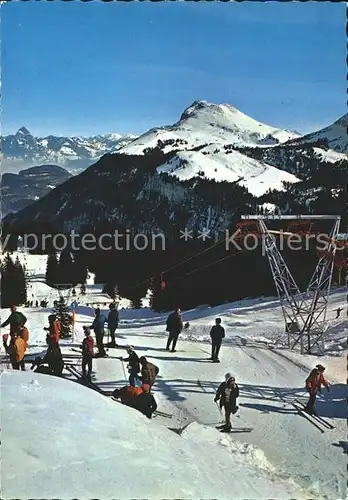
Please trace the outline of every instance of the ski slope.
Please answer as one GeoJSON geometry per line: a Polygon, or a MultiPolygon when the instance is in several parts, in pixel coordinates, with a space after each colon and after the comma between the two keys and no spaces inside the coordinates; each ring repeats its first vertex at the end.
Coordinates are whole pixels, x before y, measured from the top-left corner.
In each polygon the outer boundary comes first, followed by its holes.
{"type": "MultiPolygon", "coordinates": [[[[150,421],[135,411],[75,383],[74,378],[66,370],[64,380],[30,372],[13,373],[2,360],[1,375],[3,470],[2,494],[6,498],[101,498],[202,498],[206,499],[287,498],[346,499],[346,440],[347,397],[346,374],[347,316],[346,289],[341,288],[331,294],[328,312],[330,335],[325,344],[326,356],[303,356],[284,347],[286,339],[282,336],[282,314],[276,298],[247,299],[214,307],[203,306],[183,313],[183,319],[191,324],[180,336],[176,353],[166,352],[165,314],[156,313],[147,308],[137,310],[121,309],[117,340],[121,346],[134,345],[138,354],[146,356],[161,369],[153,390],[160,410],[171,414],[172,418],[157,416],[150,421]],[[322,433],[311,423],[296,413],[290,402],[297,398],[305,401],[304,381],[309,371],[318,361],[327,367],[326,374],[331,384],[330,392],[323,391],[317,402],[317,411],[336,427],[322,433]],[[214,427],[221,422],[221,415],[213,400],[218,384],[223,381],[226,371],[234,374],[240,389],[239,412],[231,418],[235,432],[229,435],[219,433],[214,427]],[[220,317],[227,331],[220,353],[220,364],[210,363],[209,332],[215,317],[220,317]],[[344,309],[337,320],[335,309],[339,306],[344,309]],[[13,467],[19,463],[26,467],[13,467]]],[[[124,349],[108,349],[109,358],[95,359],[93,380],[106,392],[127,383],[126,364],[118,358],[127,354],[124,349]]],[[[45,352],[45,327],[51,308],[22,308],[28,319],[30,335],[28,361],[45,352]]],[[[77,308],[74,338],[60,342],[65,361],[80,366],[80,354],[70,348],[79,346],[83,338],[82,326],[92,324],[93,307],[82,304],[77,308]]],[[[32,281],[43,292],[46,285],[32,281]]],[[[2,322],[9,312],[1,310],[2,322]]],[[[36,268],[36,276],[43,271],[36,268]]]]}

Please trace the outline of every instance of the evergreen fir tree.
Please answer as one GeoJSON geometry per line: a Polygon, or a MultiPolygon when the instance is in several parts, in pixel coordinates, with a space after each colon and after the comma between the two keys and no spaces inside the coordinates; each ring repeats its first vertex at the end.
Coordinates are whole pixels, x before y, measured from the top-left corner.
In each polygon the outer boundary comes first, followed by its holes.
{"type": "Polygon", "coordinates": [[[54,311],[59,322],[61,326],[61,330],[60,335],[61,338],[66,338],[71,337],[72,328],[73,320],[71,312],[66,300],[61,296],[59,300],[55,306],[55,310],[54,311]]]}
{"type": "Polygon", "coordinates": [[[45,280],[47,285],[51,287],[55,287],[58,283],[59,277],[58,279],[59,273],[59,265],[57,255],[54,251],[53,253],[49,254],[47,259],[46,272],[46,278],[45,280]]]}
{"type": "Polygon", "coordinates": [[[80,291],[81,295],[86,295],[86,287],[85,283],[83,283],[80,288],[80,291]]]}
{"type": "Polygon", "coordinates": [[[81,252],[76,252],[74,255],[74,283],[85,284],[87,280],[88,272],[87,266],[83,255],[81,252]]]}
{"type": "Polygon", "coordinates": [[[19,305],[25,304],[27,300],[27,289],[25,269],[22,265],[19,260],[19,258],[17,255],[15,262],[14,267],[15,265],[15,280],[17,293],[17,297],[16,304],[19,305]]]}
{"type": "Polygon", "coordinates": [[[119,299],[119,289],[117,284],[109,283],[108,283],[104,286],[103,291],[103,292],[108,294],[114,301],[119,299]]]}
{"type": "Polygon", "coordinates": [[[143,305],[142,300],[141,298],[136,298],[130,301],[130,307],[133,309],[141,309],[143,305]]]}
{"type": "Polygon", "coordinates": [[[17,271],[12,259],[9,253],[7,253],[4,260],[1,265],[1,308],[8,308],[12,305],[17,305],[17,292],[16,277],[17,271]]]}
{"type": "Polygon", "coordinates": [[[75,297],[76,297],[76,292],[75,287],[72,291],[72,296],[75,297]]]}
{"type": "Polygon", "coordinates": [[[58,283],[62,284],[66,284],[75,285],[76,283],[76,279],[73,259],[71,253],[69,249],[65,249],[60,253],[59,264],[59,278],[58,283]]]}

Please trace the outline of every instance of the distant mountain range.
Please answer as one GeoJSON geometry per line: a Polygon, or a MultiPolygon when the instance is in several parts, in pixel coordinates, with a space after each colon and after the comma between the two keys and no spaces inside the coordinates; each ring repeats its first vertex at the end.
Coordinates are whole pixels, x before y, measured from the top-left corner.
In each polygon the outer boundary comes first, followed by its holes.
{"type": "Polygon", "coordinates": [[[321,207],[320,196],[325,200],[325,210],[330,210],[330,201],[335,191],[336,201],[341,199],[340,184],[347,166],[347,141],[345,135],[346,115],[330,126],[315,133],[303,136],[291,131],[275,128],[256,121],[229,105],[196,101],[183,112],[178,122],[173,125],[153,129],[121,146],[115,145],[116,153],[106,155],[85,171],[70,179],[30,206],[7,219],[11,226],[52,223],[57,230],[64,231],[88,226],[96,230],[102,228],[126,228],[141,232],[162,231],[168,234],[184,227],[210,229],[216,233],[229,226],[239,212],[252,213],[265,201],[280,206],[286,211],[304,205],[309,212],[321,207]],[[280,195],[266,194],[271,190],[280,195]]]}
{"type": "Polygon", "coordinates": [[[136,138],[136,136],[130,135],[110,134],[87,137],[61,137],[52,135],[45,137],[34,137],[25,127],[21,127],[14,135],[9,135],[2,137],[2,152],[3,156],[2,165],[2,172],[17,172],[25,168],[38,165],[51,164],[62,166],[74,174],[78,173],[97,161],[102,156],[107,153],[112,153],[136,138]]]}
{"type": "Polygon", "coordinates": [[[11,212],[16,212],[24,208],[38,200],[61,184],[73,176],[68,171],[61,167],[54,165],[43,165],[34,167],[20,171],[18,174],[10,173],[5,173],[2,175],[0,185],[2,197],[2,212],[4,216],[11,212]]]}

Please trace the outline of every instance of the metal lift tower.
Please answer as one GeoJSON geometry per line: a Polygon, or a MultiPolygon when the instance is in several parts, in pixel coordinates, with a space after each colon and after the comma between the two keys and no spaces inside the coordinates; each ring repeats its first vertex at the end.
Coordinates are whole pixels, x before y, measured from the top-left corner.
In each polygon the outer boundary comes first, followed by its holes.
{"type": "Polygon", "coordinates": [[[323,351],[321,344],[327,329],[326,313],[332,278],[336,248],[336,239],[339,229],[341,217],[333,215],[297,215],[293,216],[271,215],[245,215],[240,218],[257,224],[270,265],[285,321],[285,329],[288,336],[288,348],[293,349],[299,342],[301,347],[301,353],[313,353],[313,347],[317,346],[319,350],[323,351]],[[330,235],[324,236],[326,246],[324,254],[320,257],[306,291],[301,293],[276,244],[274,234],[290,236],[297,233],[292,232],[274,231],[267,228],[266,221],[279,220],[306,221],[315,220],[319,221],[326,220],[333,220],[333,225],[330,235]]]}

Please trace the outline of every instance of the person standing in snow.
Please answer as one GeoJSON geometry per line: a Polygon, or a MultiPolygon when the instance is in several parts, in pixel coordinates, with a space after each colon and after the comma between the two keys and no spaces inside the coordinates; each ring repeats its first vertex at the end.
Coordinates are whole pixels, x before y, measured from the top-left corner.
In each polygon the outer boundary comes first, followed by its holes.
{"type": "Polygon", "coordinates": [[[321,386],[324,385],[328,392],[330,389],[328,380],[324,376],[325,367],[319,363],[311,372],[307,378],[305,382],[306,388],[309,394],[309,399],[305,408],[306,411],[310,414],[316,415],[315,406],[316,397],[319,391],[321,393],[321,386]]]}
{"type": "Polygon", "coordinates": [[[17,311],[17,307],[16,305],[12,305],[10,309],[11,313],[9,317],[0,326],[2,328],[8,326],[6,325],[10,325],[10,335],[12,336],[16,336],[17,334],[18,327],[23,326],[24,326],[27,320],[27,319],[24,314],[19,311],[17,311]]]}
{"type": "Polygon", "coordinates": [[[214,401],[217,402],[220,400],[220,409],[224,406],[225,414],[225,424],[222,431],[226,432],[230,432],[232,427],[231,422],[231,414],[235,414],[238,410],[238,407],[236,403],[239,396],[239,389],[234,377],[230,373],[226,373],[225,378],[225,382],[221,383],[217,391],[214,401]]]}
{"type": "Polygon", "coordinates": [[[48,316],[49,326],[50,327],[44,327],[44,331],[45,330],[49,332],[49,337],[57,344],[59,344],[60,336],[60,325],[56,318],[56,315],[52,314],[48,316]]]}
{"type": "Polygon", "coordinates": [[[218,358],[219,353],[222,341],[222,340],[225,336],[225,330],[221,325],[221,320],[220,318],[216,318],[215,323],[210,332],[210,336],[212,341],[212,349],[211,360],[218,363],[220,362],[218,358]]]}
{"type": "Polygon", "coordinates": [[[98,307],[95,311],[95,318],[90,328],[94,330],[95,333],[98,352],[95,356],[96,357],[102,357],[106,356],[106,354],[103,343],[104,333],[105,335],[104,325],[107,321],[106,317],[105,316],[101,314],[101,312],[99,308],[98,307]]]}
{"type": "Polygon", "coordinates": [[[341,313],[343,310],[343,308],[339,307],[336,309],[335,308],[336,314],[336,318],[334,319],[338,319],[339,318],[341,313]]]}
{"type": "Polygon", "coordinates": [[[91,335],[91,330],[87,327],[83,327],[85,335],[85,339],[83,340],[82,347],[82,373],[84,378],[90,379],[92,374],[92,366],[94,351],[94,341],[91,335]],[[89,368],[86,374],[86,365],[89,368]]]}
{"type": "Polygon", "coordinates": [[[108,345],[108,347],[117,347],[117,345],[115,339],[115,332],[118,326],[119,320],[119,313],[116,307],[116,303],[111,303],[109,307],[110,311],[108,315],[108,327],[111,337],[111,341],[108,345]]]}
{"type": "Polygon", "coordinates": [[[183,328],[183,323],[181,311],[178,307],[174,312],[169,315],[166,322],[166,329],[169,333],[166,348],[169,352],[171,343],[172,343],[172,347],[171,352],[176,352],[175,349],[179,335],[183,328]]]}
{"type": "Polygon", "coordinates": [[[151,387],[149,388],[151,389],[154,383],[159,372],[159,368],[155,365],[154,364],[149,362],[143,355],[139,360],[142,366],[141,371],[141,376],[140,378],[143,384],[147,384],[151,387]]]}
{"type": "Polygon", "coordinates": [[[127,348],[128,358],[121,358],[122,361],[128,362],[129,380],[129,382],[131,386],[135,386],[136,384],[136,380],[140,380],[139,379],[138,375],[140,371],[140,365],[139,358],[134,349],[134,346],[130,346],[127,348]]]}

